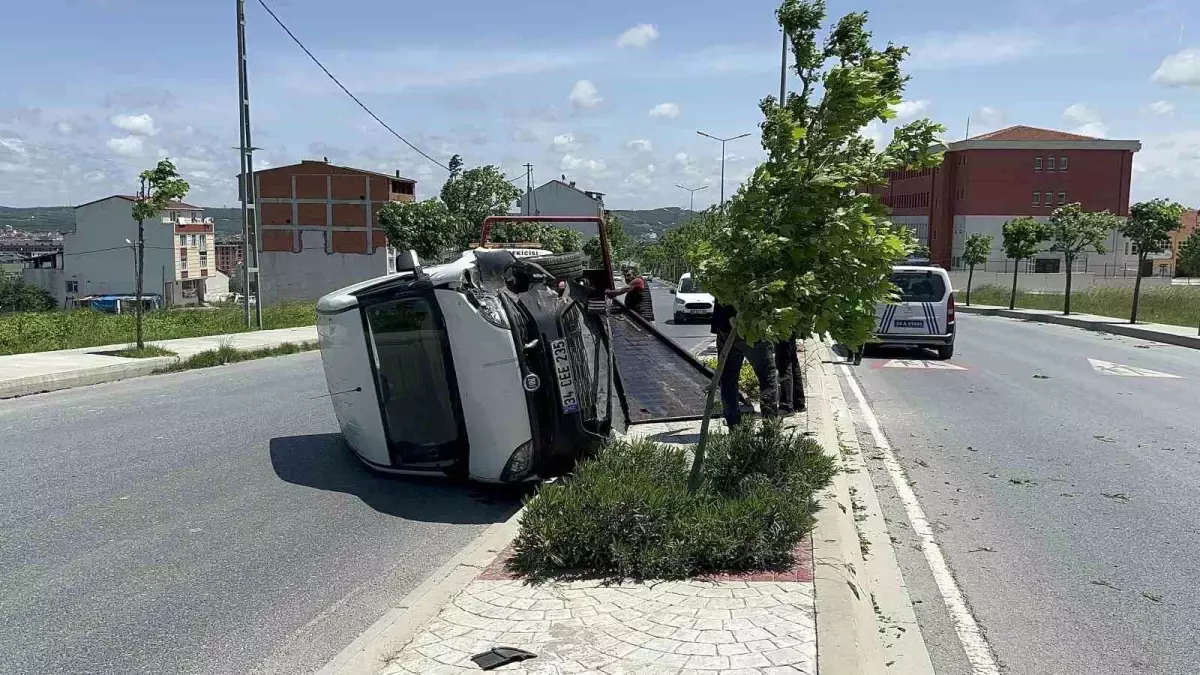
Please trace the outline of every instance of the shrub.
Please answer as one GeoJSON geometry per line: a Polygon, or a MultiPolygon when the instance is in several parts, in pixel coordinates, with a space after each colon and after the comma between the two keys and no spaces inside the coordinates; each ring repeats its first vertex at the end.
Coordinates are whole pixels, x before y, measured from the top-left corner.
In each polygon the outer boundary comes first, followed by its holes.
{"type": "Polygon", "coordinates": [[[643,440],[621,441],[609,444],[595,458],[582,462],[570,479],[543,487],[538,496],[527,504],[509,568],[538,580],[555,575],[588,577],[676,579],[711,573],[788,568],[792,563],[795,546],[814,523],[814,493],[828,483],[834,472],[833,462],[812,439],[795,436],[774,422],[755,428],[747,424],[729,435],[714,434],[701,488],[690,495],[687,489],[689,458],[684,450],[643,440]]]}
{"type": "MultiPolygon", "coordinates": [[[[739,375],[739,389],[750,399],[757,400],[759,395],[759,385],[757,376],[749,362],[743,362],[739,375]]],[[[708,357],[703,360],[703,364],[711,370],[715,371],[718,361],[717,357],[708,357]]]]}

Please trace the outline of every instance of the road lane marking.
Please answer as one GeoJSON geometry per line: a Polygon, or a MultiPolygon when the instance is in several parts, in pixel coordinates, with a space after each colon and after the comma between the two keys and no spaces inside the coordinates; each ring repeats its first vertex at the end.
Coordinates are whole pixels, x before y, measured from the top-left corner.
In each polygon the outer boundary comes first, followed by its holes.
{"type": "Polygon", "coordinates": [[[845,379],[859,405],[860,412],[869,429],[875,444],[884,457],[884,462],[894,487],[904,507],[913,530],[920,540],[922,550],[951,619],[957,635],[974,675],[999,675],[1000,672],[991,649],[983,635],[975,618],[968,609],[962,592],[950,571],[922,507],[877,420],[866,400],[855,377],[846,372],[845,379]]]}
{"type": "Polygon", "coordinates": [[[930,369],[937,370],[953,370],[964,371],[968,369],[945,361],[934,361],[918,359],[893,359],[884,363],[881,367],[886,368],[930,369]]]}
{"type": "Polygon", "coordinates": [[[1089,362],[1096,371],[1107,374],[1129,377],[1145,377],[1178,379],[1182,379],[1180,376],[1144,368],[1129,366],[1096,359],[1088,358],[1089,362]]]}

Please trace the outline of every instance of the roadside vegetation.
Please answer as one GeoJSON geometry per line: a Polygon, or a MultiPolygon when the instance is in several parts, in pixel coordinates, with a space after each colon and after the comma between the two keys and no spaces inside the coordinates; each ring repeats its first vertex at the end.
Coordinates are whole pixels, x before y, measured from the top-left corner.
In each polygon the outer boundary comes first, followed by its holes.
{"type": "MultiPolygon", "coordinates": [[[[0,355],[4,355],[129,343],[135,334],[135,317],[131,314],[109,314],[88,310],[0,313],[0,355]]],[[[241,308],[223,307],[217,308],[160,310],[148,313],[143,318],[144,341],[153,341],[246,332],[241,308]]],[[[314,303],[284,303],[263,308],[264,329],[272,329],[314,325],[316,319],[314,303]]]]}
{"type": "Polygon", "coordinates": [[[107,352],[106,355],[128,358],[154,358],[174,355],[176,353],[152,344],[148,344],[140,348],[133,346],[113,352],[107,352]]]}
{"type": "MultiPolygon", "coordinates": [[[[751,364],[744,362],[739,373],[739,387],[750,399],[757,400],[759,395],[759,388],[758,379],[751,364]]],[[[717,356],[703,359],[702,363],[708,368],[715,371],[718,364],[717,356]]]]}
{"type": "Polygon", "coordinates": [[[200,352],[157,371],[161,373],[165,373],[218,366],[234,363],[270,357],[294,354],[314,350],[319,347],[318,342],[309,342],[295,343],[285,342],[277,346],[246,350],[237,349],[228,344],[221,344],[216,349],[200,352]]]}
{"type": "Polygon", "coordinates": [[[685,450],[641,439],[610,443],[594,458],[581,463],[574,475],[559,483],[547,485],[527,506],[508,566],[511,570],[540,581],[551,577],[625,579],[678,579],[707,574],[789,569],[798,543],[815,523],[816,493],[827,485],[836,471],[834,461],[815,441],[783,429],[779,421],[759,425],[744,424],[729,434],[712,434],[699,488],[689,491],[689,456],[685,450]]]}
{"type": "MultiPolygon", "coordinates": [[[[1169,288],[1149,288],[1141,290],[1138,317],[1140,321],[1193,327],[1200,324],[1200,286],[1173,286],[1169,288]]],[[[1075,291],[1072,295],[1072,311],[1105,316],[1121,319],[1131,315],[1134,294],[1132,288],[1094,288],[1084,291],[1075,291]]],[[[1033,293],[1018,290],[1015,296],[1015,307],[1029,309],[1062,310],[1065,296],[1061,293],[1033,293]]],[[[996,286],[983,286],[974,290],[972,300],[976,304],[1005,306],[1009,304],[1010,291],[996,286]]]]}

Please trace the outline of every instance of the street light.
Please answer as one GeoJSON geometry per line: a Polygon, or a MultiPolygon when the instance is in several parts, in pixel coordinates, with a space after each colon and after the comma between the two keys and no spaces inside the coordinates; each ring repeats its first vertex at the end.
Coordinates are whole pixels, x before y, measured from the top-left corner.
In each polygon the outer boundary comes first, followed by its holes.
{"type": "Polygon", "coordinates": [[[679,184],[676,184],[676,187],[689,192],[689,210],[694,212],[694,193],[701,190],[706,189],[710,186],[706,185],[696,188],[690,188],[683,186],[679,184]]]}
{"type": "Polygon", "coordinates": [[[736,136],[728,138],[719,138],[698,130],[697,133],[702,136],[721,142],[721,193],[720,202],[722,209],[725,199],[724,195],[725,179],[725,144],[730,141],[737,140],[751,135],[750,133],[746,133],[736,136]]]}

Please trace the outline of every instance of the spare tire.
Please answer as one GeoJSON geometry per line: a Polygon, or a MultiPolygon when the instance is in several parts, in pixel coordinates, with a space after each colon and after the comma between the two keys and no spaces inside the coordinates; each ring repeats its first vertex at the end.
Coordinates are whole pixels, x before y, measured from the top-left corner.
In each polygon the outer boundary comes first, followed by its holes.
{"type": "Polygon", "coordinates": [[[565,254],[536,256],[524,259],[527,261],[536,264],[544,269],[558,280],[576,280],[582,276],[587,258],[586,254],[579,252],[563,253],[565,254]]]}

